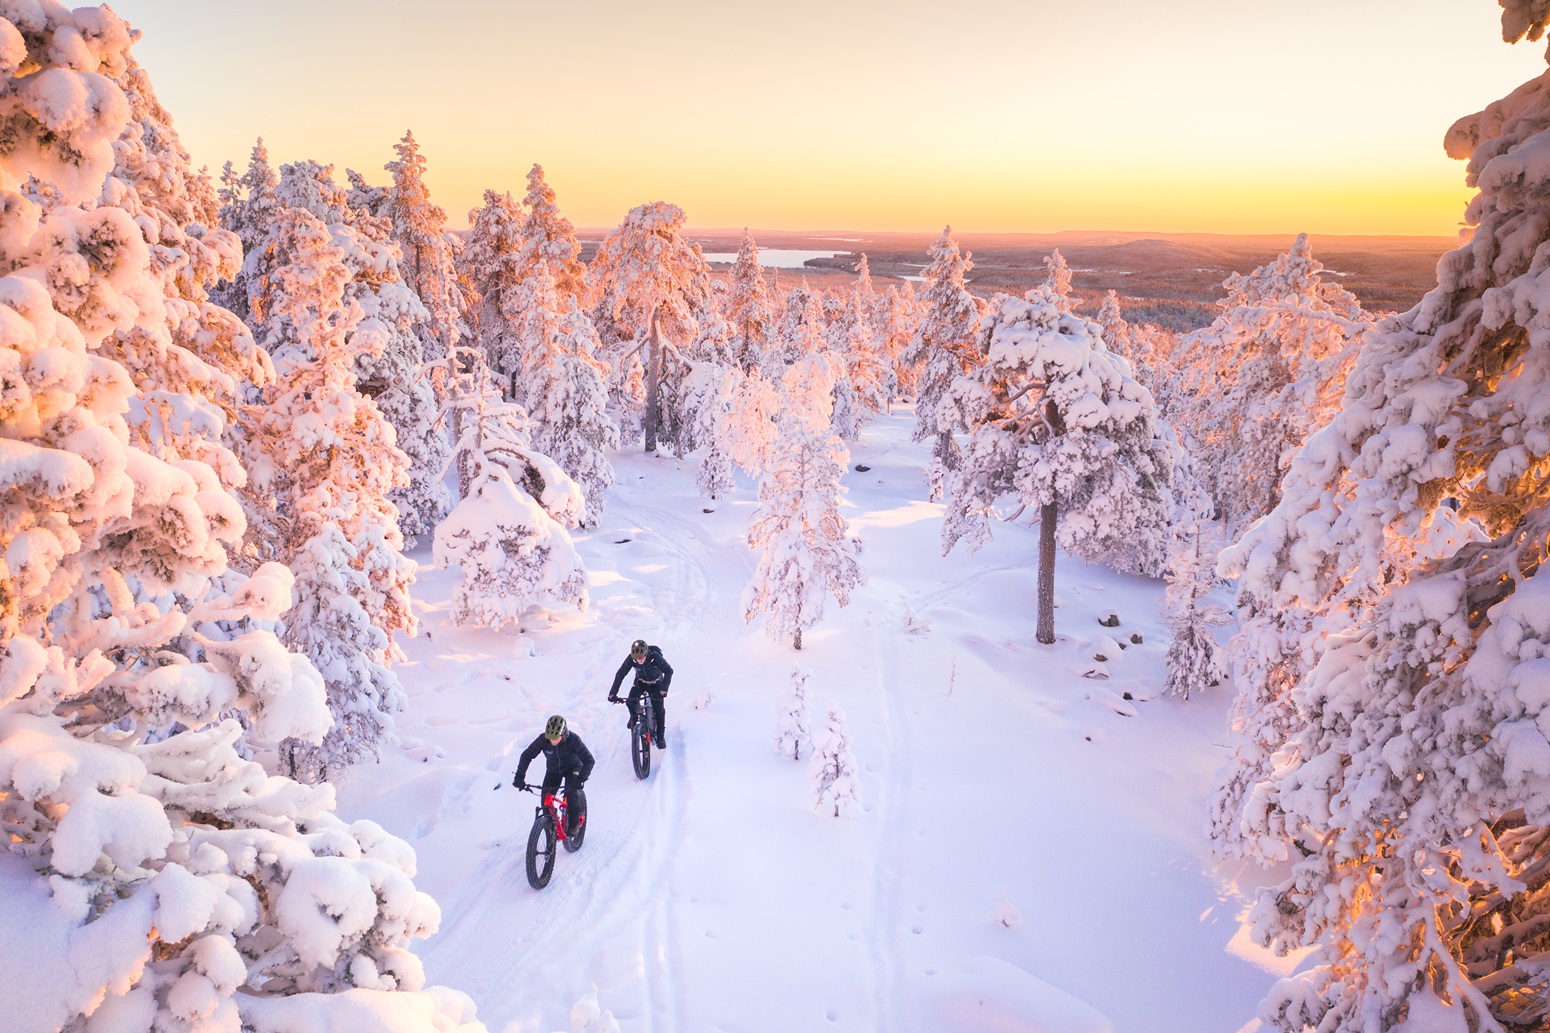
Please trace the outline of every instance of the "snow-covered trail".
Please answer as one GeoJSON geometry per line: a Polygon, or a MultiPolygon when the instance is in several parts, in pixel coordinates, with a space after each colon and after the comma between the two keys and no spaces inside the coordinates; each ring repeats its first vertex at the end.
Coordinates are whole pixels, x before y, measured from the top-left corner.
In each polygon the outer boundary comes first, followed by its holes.
{"type": "Polygon", "coordinates": [[[832,605],[797,653],[741,621],[741,594],[756,560],[740,538],[755,505],[747,481],[732,500],[708,504],[694,492],[694,462],[624,453],[600,528],[577,539],[591,582],[591,608],[534,615],[521,632],[453,628],[446,617],[456,574],[424,567],[415,593],[423,627],[401,672],[412,703],[398,723],[404,747],[340,787],[346,817],[370,817],[410,839],[420,855],[418,881],[443,907],[441,932],[416,947],[430,979],[471,993],[492,1033],[546,1033],[569,1028],[569,1006],[594,986],[627,1033],[728,1030],[947,1031],[1000,1028],[1131,1033],[1233,1033],[1249,1019],[1276,966],[1234,941],[1241,894],[1206,862],[1200,815],[1220,751],[1223,698],[1189,705],[1137,702],[1138,716],[1120,716],[1104,702],[1128,691],[1143,702],[1161,685],[1160,584],[1061,559],[1056,647],[1033,643],[1033,540],[1026,528],[1002,527],[981,554],[940,556],[940,508],[924,502],[923,449],[909,442],[907,410],[870,427],[853,451],[845,515],[868,546],[861,559],[870,579],[844,610],[832,605]],[[510,789],[517,758],[551,712],[563,712],[596,754],[585,847],[558,856],[551,885],[538,892],[526,885],[522,858],[536,800],[510,789]],[[810,668],[813,728],[820,737],[830,701],[845,709],[862,773],[863,809],[843,820],[812,812],[806,767],[770,750],[777,700],[797,664],[810,668]],[[643,783],[630,770],[624,708],[608,706],[605,693],[631,639],[659,643],[676,670],[668,707],[668,745],[643,783]],[[1098,632],[1141,636],[1101,684],[1077,677],[1098,632]],[[1026,919],[1019,930],[994,921],[1002,891],[1026,919]],[[1097,627],[1095,616],[1114,609],[1125,621],[1117,633],[1097,627]]]}

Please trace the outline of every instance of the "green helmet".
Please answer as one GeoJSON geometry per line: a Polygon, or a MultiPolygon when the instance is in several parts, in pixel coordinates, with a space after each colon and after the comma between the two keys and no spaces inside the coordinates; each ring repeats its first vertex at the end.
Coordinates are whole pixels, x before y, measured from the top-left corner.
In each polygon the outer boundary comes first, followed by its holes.
{"type": "Polygon", "coordinates": [[[553,715],[548,720],[545,727],[545,737],[551,739],[557,740],[561,738],[565,735],[567,727],[564,717],[559,715],[553,715]]]}
{"type": "Polygon", "coordinates": [[[632,659],[639,661],[644,660],[647,655],[648,649],[647,643],[643,640],[636,640],[631,644],[630,653],[632,659]]]}

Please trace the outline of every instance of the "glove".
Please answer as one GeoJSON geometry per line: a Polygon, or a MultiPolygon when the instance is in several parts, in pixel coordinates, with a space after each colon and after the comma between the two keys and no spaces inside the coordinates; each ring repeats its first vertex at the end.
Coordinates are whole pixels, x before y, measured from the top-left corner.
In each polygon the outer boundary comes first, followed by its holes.
{"type": "Polygon", "coordinates": [[[514,775],[512,785],[516,788],[524,791],[530,788],[528,784],[521,780],[520,775],[514,775]]]}
{"type": "Polygon", "coordinates": [[[610,703],[619,703],[619,698],[616,693],[610,693],[607,698],[610,703]]]}

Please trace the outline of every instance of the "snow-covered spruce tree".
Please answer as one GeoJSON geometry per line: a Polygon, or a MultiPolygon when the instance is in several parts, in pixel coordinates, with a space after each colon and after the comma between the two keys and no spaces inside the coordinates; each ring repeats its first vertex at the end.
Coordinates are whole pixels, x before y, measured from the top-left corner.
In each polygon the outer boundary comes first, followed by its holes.
{"type": "Polygon", "coordinates": [[[987,542],[998,499],[1012,495],[1019,508],[1035,507],[1040,516],[1037,641],[1054,643],[1054,564],[1057,543],[1071,555],[1150,575],[1161,571],[1170,506],[1168,482],[1173,463],[1166,439],[1159,437],[1151,395],[1128,375],[1128,365],[1103,349],[1096,325],[1065,311],[1043,288],[1020,299],[1001,296],[986,319],[980,338],[982,360],[971,375],[957,378],[936,407],[943,434],[960,431],[969,436],[957,466],[950,470],[943,531],[944,553],[964,539],[973,551],[987,542]]]}
{"type": "MultiPolygon", "coordinates": [[[[341,249],[350,278],[345,290],[346,301],[360,307],[360,318],[347,331],[351,337],[370,338],[349,342],[357,356],[355,368],[358,389],[372,399],[394,429],[396,443],[408,459],[409,482],[388,494],[399,510],[400,530],[409,546],[430,533],[452,504],[442,480],[450,442],[436,420],[438,408],[432,374],[426,370],[421,330],[427,319],[426,310],[400,276],[400,252],[388,220],[350,206],[351,193],[334,184],[331,167],[303,160],[282,166],[274,197],[280,211],[291,207],[309,212],[327,225],[332,241],[341,249]]],[[[250,282],[259,283],[270,266],[284,254],[284,243],[271,235],[262,239],[247,263],[250,282]]],[[[254,329],[272,350],[286,337],[284,329],[273,325],[279,317],[272,308],[264,318],[254,318],[254,329]]],[[[382,208],[391,194],[384,189],[382,208]]]]}
{"type": "MultiPolygon", "coordinates": [[[[218,197],[220,204],[218,215],[220,226],[236,234],[241,242],[243,255],[252,252],[268,232],[277,205],[273,192],[278,183],[278,177],[271,165],[263,139],[259,138],[251,151],[248,167],[240,177],[236,175],[230,162],[225,165],[218,197]]],[[[246,321],[248,317],[248,289],[244,272],[240,267],[226,283],[216,290],[213,300],[246,321]]]]}
{"type": "Polygon", "coordinates": [[[921,313],[913,286],[907,282],[902,287],[890,284],[881,296],[878,330],[881,353],[889,371],[890,401],[915,397],[918,389],[917,371],[903,359],[908,344],[914,337],[921,313]]]}
{"type": "Polygon", "coordinates": [[[1101,329],[1102,338],[1107,348],[1130,363],[1132,376],[1154,393],[1154,367],[1158,357],[1154,354],[1152,335],[1144,328],[1129,323],[1123,316],[1116,291],[1109,289],[1095,318],[1101,329]]]}
{"type": "Polygon", "coordinates": [[[1163,694],[1186,700],[1193,694],[1218,684],[1227,679],[1227,665],[1212,630],[1228,623],[1231,617],[1226,608],[1210,598],[1221,583],[1214,572],[1218,549],[1212,547],[1208,529],[1202,519],[1195,517],[1177,522],[1172,526],[1164,615],[1171,637],[1165,660],[1167,670],[1163,694]]]}
{"type": "Polygon", "coordinates": [[[686,386],[695,395],[690,402],[693,440],[702,453],[696,476],[697,486],[704,497],[714,500],[726,498],[734,488],[733,465],[733,439],[739,428],[735,423],[734,408],[742,391],[745,376],[736,366],[722,367],[712,363],[700,363],[686,386]]]}
{"type": "Polygon", "coordinates": [[[522,246],[521,227],[524,220],[520,207],[510,194],[486,190],[483,206],[469,213],[470,228],[458,258],[459,271],[478,301],[470,307],[474,336],[489,369],[495,375],[505,398],[513,399],[521,363],[521,346],[517,326],[521,313],[516,295],[518,256],[522,246]]]}
{"type": "Polygon", "coordinates": [[[1060,250],[1056,249],[1042,261],[1047,273],[1041,286],[1063,309],[1072,310],[1074,306],[1071,269],[1060,250]]]}
{"type": "Polygon", "coordinates": [[[253,412],[246,447],[253,478],[249,494],[258,556],[286,563],[296,574],[297,601],[286,618],[284,640],[312,660],[325,677],[335,724],[320,748],[298,740],[288,743],[284,758],[292,775],[320,781],[350,764],[376,756],[392,735],[391,711],[401,708],[403,694],[389,665],[402,657],[393,633],[414,631],[408,588],[414,579],[389,491],[407,484],[407,459],[394,443],[394,431],[373,402],[356,389],[355,365],[381,338],[356,331],[363,315],[359,304],[345,297],[351,277],[347,254],[328,225],[301,206],[282,205],[265,246],[270,255],[262,276],[249,282],[252,317],[268,330],[264,342],[274,359],[277,381],[253,412]]]}
{"type": "Polygon", "coordinates": [[[851,749],[851,742],[845,715],[842,709],[832,702],[828,708],[824,738],[818,745],[809,766],[809,779],[815,810],[839,817],[860,806],[861,800],[858,766],[851,749]]]}
{"type": "MultiPolygon", "coordinates": [[[[851,591],[867,579],[858,561],[861,541],[847,536],[847,525],[838,508],[848,450],[828,428],[828,413],[792,405],[779,419],[779,435],[758,488],[759,507],[746,530],[749,546],[760,553],[759,564],[742,597],[746,622],[766,614],[766,632],[777,641],[789,640],[800,651],[803,632],[821,620],[825,594],[832,594],[841,607],[848,603],[851,591]]],[[[822,381],[830,368],[823,356],[812,356],[791,371],[807,370],[808,379],[822,381]]],[[[819,401],[829,396],[826,384],[809,385],[808,394],[819,401]]]]}
{"type": "Polygon", "coordinates": [[[909,368],[916,383],[917,419],[913,440],[932,440],[932,463],[929,473],[930,499],[941,499],[945,475],[958,465],[958,449],[951,433],[937,415],[937,406],[956,377],[969,373],[980,360],[976,342],[984,306],[968,290],[964,279],[973,266],[970,255],[961,254],[948,226],[927,252],[930,261],[923,274],[925,285],[919,300],[924,310],[901,357],[902,365],[909,368]]]}
{"type": "Polygon", "coordinates": [[[732,330],[733,351],[738,365],[745,373],[760,367],[772,333],[775,318],[773,298],[764,278],[756,244],[745,227],[739,251],[727,277],[727,289],[723,304],[724,315],[732,330]]]}
{"type": "Polygon", "coordinates": [[[394,178],[380,213],[388,219],[401,254],[399,267],[403,281],[422,303],[426,314],[415,326],[422,345],[421,361],[434,364],[448,356],[468,331],[457,281],[453,245],[447,230],[445,210],[433,202],[424,180],[427,164],[411,132],[407,131],[395,148],[397,157],[383,166],[394,178]]]}
{"type": "Polygon", "coordinates": [[[605,492],[615,478],[605,450],[619,447],[619,430],[607,412],[607,366],[597,355],[601,345],[594,326],[580,307],[586,287],[584,269],[577,257],[579,249],[571,224],[558,213],[554,193],[543,180],[541,167],[535,165],[529,174],[528,215],[521,231],[521,245],[511,264],[511,282],[504,288],[515,318],[510,327],[517,350],[517,367],[513,375],[511,395],[527,412],[532,447],[555,460],[584,489],[588,512],[582,526],[594,527],[603,513],[605,492]]]}
{"type": "MultiPolygon", "coordinates": [[[[710,274],[700,248],[681,237],[686,215],[680,207],[663,202],[652,202],[632,209],[618,227],[603,241],[590,269],[596,300],[595,320],[614,371],[614,399],[624,413],[640,407],[640,426],[646,452],[655,452],[662,424],[661,395],[663,379],[673,368],[668,361],[681,362],[679,347],[697,339],[699,318],[710,302],[710,274]],[[639,371],[643,393],[638,399],[629,384],[635,370],[639,371]]],[[[621,431],[633,429],[621,418],[621,431]]]]}
{"type": "Polygon", "coordinates": [[[437,529],[433,548],[438,565],[459,567],[463,576],[452,602],[455,623],[499,628],[519,621],[528,607],[547,602],[568,602],[585,609],[587,598],[585,572],[563,523],[578,525],[586,512],[581,489],[552,460],[531,448],[526,414],[520,407],[503,399],[478,350],[464,347],[457,356],[451,405],[461,409],[462,438],[456,443],[454,461],[468,482],[459,505],[437,529]]]}
{"type": "Polygon", "coordinates": [[[797,665],[792,671],[790,686],[782,695],[777,705],[777,724],[772,740],[773,749],[779,754],[800,761],[804,755],[811,757],[813,750],[808,682],[812,672],[807,668],[797,665]]]}
{"type": "Polygon", "coordinates": [[[1201,446],[1200,468],[1208,474],[1207,485],[1230,532],[1235,534],[1273,508],[1291,455],[1314,429],[1326,422],[1338,406],[1347,372],[1369,321],[1355,297],[1335,283],[1324,281],[1304,234],[1297,237],[1290,252],[1247,275],[1229,276],[1217,319],[1181,342],[1181,354],[1190,357],[1175,417],[1201,446]]]}
{"type": "MultiPolygon", "coordinates": [[[[1292,661],[1238,686],[1245,733],[1213,806],[1214,836],[1223,850],[1268,860],[1292,860],[1290,878],[1265,894],[1250,915],[1260,941],[1284,949],[1317,944],[1312,966],[1274,986],[1260,1013],[1272,1028],[1357,1033],[1375,1029],[1456,1033],[1542,1028],[1550,1017],[1546,916],[1550,911],[1550,742],[1543,666],[1550,649],[1550,598],[1542,568],[1550,525],[1550,332],[1538,313],[1548,274],[1542,260],[1550,225],[1541,154],[1550,124],[1550,72],[1450,129],[1447,152],[1469,158],[1468,181],[1479,191],[1466,210],[1472,238],[1439,261],[1437,286],[1414,309],[1380,323],[1361,346],[1338,415],[1310,438],[1290,467],[1278,506],[1223,556],[1222,570],[1236,576],[1252,655],[1292,654],[1292,661]],[[1478,522],[1478,535],[1449,533],[1457,519],[1478,522]],[[1303,615],[1292,624],[1274,619],[1286,609],[1303,615]]],[[[1541,38],[1549,12],[1542,4],[1504,4],[1505,36],[1541,38]]]]}
{"type": "MultiPolygon", "coordinates": [[[[7,147],[0,159],[0,194],[10,218],[0,252],[0,361],[9,370],[0,426],[10,472],[0,510],[0,890],[8,960],[0,974],[9,1030],[275,1030],[299,1010],[315,1023],[388,1033],[415,1033],[431,1020],[448,1030],[481,1031],[465,998],[445,990],[411,994],[424,978],[405,941],[435,927],[436,906],[410,884],[413,851],[368,821],[347,826],[332,815],[332,792],[273,777],[240,755],[238,744],[320,736],[328,720],[318,673],[259,627],[288,607],[291,576],[280,566],[265,566],[227,595],[210,591],[243,521],[214,468],[221,420],[182,419],[209,402],[157,383],[147,341],[179,342],[191,319],[228,327],[235,321],[194,301],[213,256],[199,247],[203,224],[179,220],[209,207],[198,182],[190,182],[167,120],[128,53],[132,34],[107,8],[68,9],[47,0],[0,12],[0,80],[7,147]],[[179,416],[167,426],[124,419],[153,400],[179,416]],[[134,373],[119,363],[120,348],[142,349],[134,373]]],[[[208,385],[231,373],[217,364],[230,342],[197,340],[181,361],[212,364],[189,378],[208,385]]]]}
{"type": "Polygon", "coordinates": [[[589,296],[586,266],[579,260],[580,246],[571,222],[560,213],[555,192],[545,181],[542,167],[535,163],[527,175],[528,190],[523,199],[526,215],[521,228],[521,246],[517,260],[516,277],[519,282],[527,279],[540,267],[544,268],[557,293],[572,300],[578,309],[585,309],[589,296]]]}

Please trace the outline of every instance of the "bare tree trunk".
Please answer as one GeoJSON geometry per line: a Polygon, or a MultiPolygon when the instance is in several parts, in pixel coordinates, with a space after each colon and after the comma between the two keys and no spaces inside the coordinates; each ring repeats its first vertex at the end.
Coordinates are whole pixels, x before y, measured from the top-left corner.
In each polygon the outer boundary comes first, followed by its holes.
{"type": "Polygon", "coordinates": [[[660,419],[660,370],[661,358],[659,310],[654,308],[649,322],[647,355],[645,415],[644,424],[645,443],[644,447],[645,453],[654,453],[657,449],[657,436],[660,419]]]}
{"type": "Polygon", "coordinates": [[[793,645],[795,650],[801,651],[802,647],[802,631],[799,626],[794,633],[793,645]]]}
{"type": "Polygon", "coordinates": [[[1052,502],[1041,507],[1039,546],[1039,567],[1037,575],[1037,623],[1036,638],[1039,643],[1049,645],[1055,642],[1054,623],[1054,573],[1056,554],[1056,542],[1057,504],[1052,502]]]}

